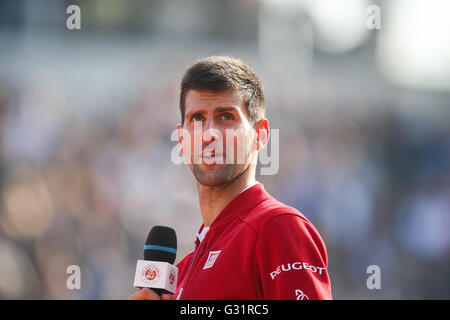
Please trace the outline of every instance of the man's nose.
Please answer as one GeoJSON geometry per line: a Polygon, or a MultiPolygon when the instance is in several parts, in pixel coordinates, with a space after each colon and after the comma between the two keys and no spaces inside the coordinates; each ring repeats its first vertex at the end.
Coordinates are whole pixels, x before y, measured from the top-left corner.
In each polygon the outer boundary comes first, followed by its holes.
{"type": "Polygon", "coordinates": [[[217,128],[213,118],[208,118],[210,119],[205,120],[203,128],[202,140],[206,142],[211,142],[215,140],[216,139],[215,135],[215,131],[219,129],[217,128]]]}
{"type": "Polygon", "coordinates": [[[212,117],[207,117],[204,122],[203,125],[203,130],[207,130],[214,129],[215,127],[214,118],[212,117]]]}

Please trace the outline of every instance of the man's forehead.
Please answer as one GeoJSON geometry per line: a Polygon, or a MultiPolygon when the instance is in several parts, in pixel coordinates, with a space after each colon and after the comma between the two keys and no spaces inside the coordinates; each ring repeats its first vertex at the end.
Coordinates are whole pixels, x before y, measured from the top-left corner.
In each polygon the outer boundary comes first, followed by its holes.
{"type": "Polygon", "coordinates": [[[216,92],[204,90],[201,91],[197,90],[189,90],[186,96],[185,105],[186,108],[185,113],[187,114],[190,110],[199,109],[205,109],[226,108],[233,107],[243,109],[242,111],[245,112],[246,111],[244,107],[243,99],[240,93],[236,91],[231,90],[227,90],[216,92]]]}

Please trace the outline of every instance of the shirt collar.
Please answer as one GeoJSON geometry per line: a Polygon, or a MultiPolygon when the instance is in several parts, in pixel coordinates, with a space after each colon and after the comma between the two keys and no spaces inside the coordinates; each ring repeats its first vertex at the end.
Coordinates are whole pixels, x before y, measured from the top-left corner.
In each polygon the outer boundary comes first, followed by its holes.
{"type": "Polygon", "coordinates": [[[259,183],[260,182],[256,181],[255,182],[244,188],[239,194],[243,193],[245,191],[250,188],[259,183]]]}
{"type": "Polygon", "coordinates": [[[236,217],[243,213],[247,211],[261,202],[272,197],[266,192],[263,183],[257,183],[252,186],[245,189],[226,205],[224,209],[220,212],[213,222],[210,227],[210,232],[215,231],[228,224],[232,220],[236,217]]]}
{"type": "MultiPolygon", "coordinates": [[[[261,183],[257,182],[243,189],[235,198],[231,200],[219,214],[210,226],[209,225],[208,234],[214,233],[219,230],[223,227],[227,225],[231,221],[241,214],[247,211],[261,202],[266,200],[272,198],[265,190],[264,185],[261,183]]],[[[201,234],[205,226],[202,224],[197,234],[197,235],[201,234]]],[[[196,247],[200,244],[200,240],[197,236],[195,242],[196,247]]]]}

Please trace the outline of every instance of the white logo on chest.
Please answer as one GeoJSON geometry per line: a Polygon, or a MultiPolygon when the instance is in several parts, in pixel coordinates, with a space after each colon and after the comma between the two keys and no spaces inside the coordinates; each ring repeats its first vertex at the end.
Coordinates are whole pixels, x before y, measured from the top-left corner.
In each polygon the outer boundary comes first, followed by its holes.
{"type": "Polygon", "coordinates": [[[221,250],[217,251],[210,251],[209,254],[208,258],[203,268],[203,269],[207,269],[212,267],[214,264],[217,258],[221,251],[221,250]]]}

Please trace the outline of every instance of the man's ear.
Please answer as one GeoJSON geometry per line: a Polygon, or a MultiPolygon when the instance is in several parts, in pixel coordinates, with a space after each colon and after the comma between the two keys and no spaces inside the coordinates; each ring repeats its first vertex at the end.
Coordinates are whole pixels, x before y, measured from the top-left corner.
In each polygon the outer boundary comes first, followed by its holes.
{"type": "Polygon", "coordinates": [[[184,153],[183,144],[183,126],[181,124],[177,124],[176,129],[177,127],[178,140],[177,144],[178,148],[178,151],[181,157],[184,153]]]}
{"type": "Polygon", "coordinates": [[[268,143],[269,137],[269,121],[266,119],[262,119],[255,124],[254,127],[255,130],[257,135],[255,143],[255,149],[258,151],[262,150],[268,143]]]}

